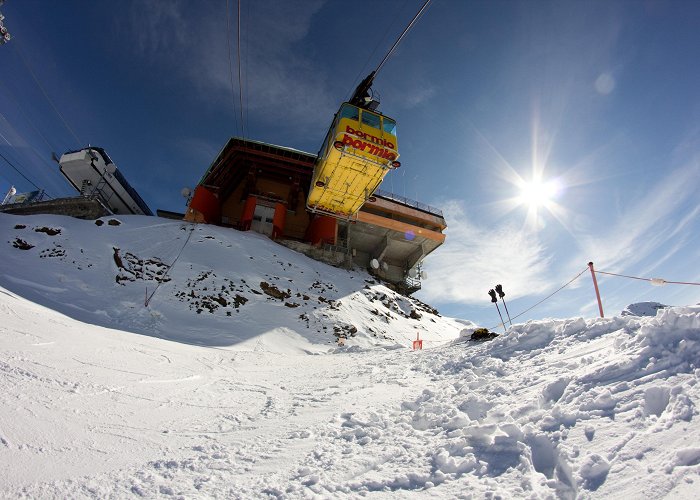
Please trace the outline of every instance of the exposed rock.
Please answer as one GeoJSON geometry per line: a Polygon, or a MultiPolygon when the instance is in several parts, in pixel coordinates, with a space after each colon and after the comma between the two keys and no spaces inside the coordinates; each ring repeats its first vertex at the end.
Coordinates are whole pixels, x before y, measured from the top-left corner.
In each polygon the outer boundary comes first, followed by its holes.
{"type": "Polygon", "coordinates": [[[264,281],[260,283],[260,287],[264,293],[274,298],[282,300],[287,299],[291,297],[291,292],[286,292],[279,290],[276,286],[268,284],[268,283],[264,281]]]}
{"type": "Polygon", "coordinates": [[[61,229],[58,229],[46,227],[42,227],[38,228],[35,228],[35,232],[39,232],[44,233],[50,236],[54,236],[60,234],[61,234],[61,229]]]}
{"type": "Polygon", "coordinates": [[[133,254],[127,252],[122,256],[119,248],[113,247],[114,251],[113,258],[119,272],[116,278],[117,284],[124,281],[151,280],[159,282],[167,282],[172,279],[166,275],[169,266],[156,258],[152,258],[145,260],[139,258],[133,254]]]}
{"type": "Polygon", "coordinates": [[[344,340],[348,338],[348,336],[353,337],[355,336],[358,330],[354,325],[347,324],[345,325],[334,325],[333,328],[334,336],[336,336],[339,340],[342,339],[344,340]]]}
{"type": "Polygon", "coordinates": [[[19,238],[16,238],[13,243],[13,247],[23,250],[28,250],[35,247],[32,245],[27,242],[26,241],[19,238]]]}

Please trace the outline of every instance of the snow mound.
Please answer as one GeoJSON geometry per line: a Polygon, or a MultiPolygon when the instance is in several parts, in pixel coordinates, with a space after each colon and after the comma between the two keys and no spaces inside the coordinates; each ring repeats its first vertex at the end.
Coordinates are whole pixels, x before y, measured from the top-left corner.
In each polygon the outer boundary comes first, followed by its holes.
{"type": "Polygon", "coordinates": [[[621,313],[622,316],[656,316],[657,312],[670,306],[655,302],[641,302],[628,305],[621,313]]]}

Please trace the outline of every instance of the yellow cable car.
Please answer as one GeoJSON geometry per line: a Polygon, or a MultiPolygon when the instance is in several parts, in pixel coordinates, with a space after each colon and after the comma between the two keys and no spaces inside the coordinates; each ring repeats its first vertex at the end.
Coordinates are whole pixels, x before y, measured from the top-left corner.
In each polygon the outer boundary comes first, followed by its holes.
{"type": "Polygon", "coordinates": [[[396,131],[396,122],[392,119],[374,111],[345,102],[336,115],[317,159],[307,200],[307,208],[311,211],[346,218],[353,216],[372,195],[390,169],[400,167],[396,131]]]}

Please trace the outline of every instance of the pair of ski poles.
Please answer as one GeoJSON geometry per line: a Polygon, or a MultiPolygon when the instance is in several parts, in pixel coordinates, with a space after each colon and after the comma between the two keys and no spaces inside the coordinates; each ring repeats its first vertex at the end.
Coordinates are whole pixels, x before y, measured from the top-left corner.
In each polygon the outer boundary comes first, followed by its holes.
{"type": "Polygon", "coordinates": [[[491,302],[495,304],[502,324],[504,328],[504,333],[506,330],[506,326],[498,306],[498,301],[496,295],[498,292],[498,295],[501,299],[509,320],[511,327],[512,323],[507,307],[504,297],[505,297],[505,293],[503,292],[502,285],[499,284],[495,286],[495,290],[493,289],[489,290],[488,293],[491,298],[491,302]]]}

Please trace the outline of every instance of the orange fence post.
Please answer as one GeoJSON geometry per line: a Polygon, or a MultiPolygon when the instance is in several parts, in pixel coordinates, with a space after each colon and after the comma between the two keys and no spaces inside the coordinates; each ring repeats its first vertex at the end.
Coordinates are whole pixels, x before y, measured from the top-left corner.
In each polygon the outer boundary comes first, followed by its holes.
{"type": "Polygon", "coordinates": [[[594,286],[599,308],[600,316],[602,319],[604,316],[603,309],[601,300],[598,286],[594,268],[593,262],[589,262],[588,265],[590,269],[594,286]]]}

